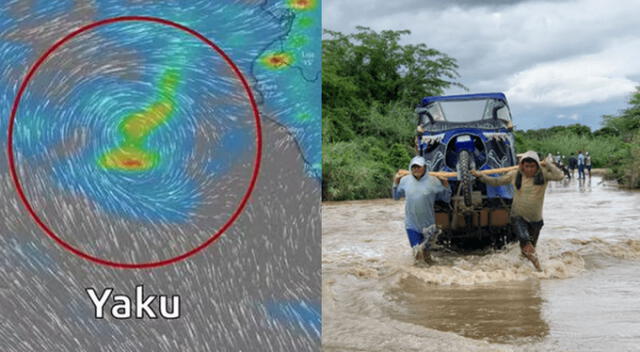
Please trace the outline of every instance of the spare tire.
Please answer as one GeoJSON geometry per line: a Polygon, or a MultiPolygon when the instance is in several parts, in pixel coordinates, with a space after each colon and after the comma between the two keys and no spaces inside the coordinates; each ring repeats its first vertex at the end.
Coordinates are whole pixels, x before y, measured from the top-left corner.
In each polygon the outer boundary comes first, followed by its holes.
{"type": "Polygon", "coordinates": [[[460,176],[460,183],[459,187],[462,187],[462,193],[464,201],[465,206],[470,207],[472,204],[472,191],[473,179],[470,173],[471,164],[470,153],[466,150],[464,150],[459,153],[458,160],[458,172],[460,176]]]}

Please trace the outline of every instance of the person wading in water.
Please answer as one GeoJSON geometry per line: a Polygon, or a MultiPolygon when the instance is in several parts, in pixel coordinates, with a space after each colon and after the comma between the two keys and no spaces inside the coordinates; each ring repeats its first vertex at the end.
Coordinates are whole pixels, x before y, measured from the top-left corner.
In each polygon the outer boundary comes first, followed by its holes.
{"type": "Polygon", "coordinates": [[[406,197],[405,208],[405,226],[410,243],[417,261],[431,262],[429,247],[431,238],[437,231],[435,223],[434,205],[436,198],[446,202],[450,201],[451,192],[447,179],[440,179],[427,174],[426,161],[422,156],[415,156],[410,163],[410,173],[400,171],[395,175],[393,189],[393,197],[396,201],[402,197],[406,197]]]}
{"type": "Polygon", "coordinates": [[[545,161],[545,167],[541,165],[537,153],[533,151],[528,151],[523,154],[517,170],[513,170],[500,177],[490,177],[480,173],[476,170],[471,170],[471,173],[484,183],[493,186],[511,184],[515,187],[511,211],[511,221],[513,230],[519,240],[522,254],[531,261],[538,271],[542,271],[535,249],[540,231],[544,224],[542,214],[544,195],[549,181],[561,181],[564,177],[562,171],[558,169],[550,159],[545,161]]]}

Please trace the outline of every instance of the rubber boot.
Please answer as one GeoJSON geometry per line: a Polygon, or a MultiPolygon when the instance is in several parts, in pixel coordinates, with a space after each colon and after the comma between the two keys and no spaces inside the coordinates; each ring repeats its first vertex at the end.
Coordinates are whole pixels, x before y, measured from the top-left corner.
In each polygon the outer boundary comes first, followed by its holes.
{"type": "Polygon", "coordinates": [[[522,248],[522,254],[530,261],[531,261],[534,266],[537,270],[538,272],[542,272],[543,271],[540,264],[536,254],[535,249],[531,243],[529,242],[523,247],[522,248]]]}

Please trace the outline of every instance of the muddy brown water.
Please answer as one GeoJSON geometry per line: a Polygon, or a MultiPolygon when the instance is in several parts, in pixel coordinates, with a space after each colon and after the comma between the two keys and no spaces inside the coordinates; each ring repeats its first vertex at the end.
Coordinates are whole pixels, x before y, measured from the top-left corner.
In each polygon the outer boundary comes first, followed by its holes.
{"type": "Polygon", "coordinates": [[[436,265],[428,266],[414,265],[403,225],[403,201],[383,200],[325,203],[323,209],[323,345],[325,351],[638,351],[640,347],[640,192],[622,190],[595,177],[591,180],[554,182],[548,188],[544,210],[545,225],[541,234],[538,250],[544,271],[539,273],[520,255],[518,246],[513,244],[501,250],[463,255],[442,251],[435,254],[436,265]]]}

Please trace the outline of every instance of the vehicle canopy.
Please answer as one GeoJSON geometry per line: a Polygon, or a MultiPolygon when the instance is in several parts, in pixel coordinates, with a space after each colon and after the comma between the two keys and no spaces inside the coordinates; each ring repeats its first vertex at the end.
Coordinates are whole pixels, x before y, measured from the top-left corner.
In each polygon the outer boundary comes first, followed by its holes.
{"type": "Polygon", "coordinates": [[[479,94],[473,94],[442,96],[435,96],[425,97],[416,111],[420,117],[420,124],[434,123],[439,121],[453,123],[465,123],[479,121],[496,120],[500,120],[508,124],[511,124],[511,115],[505,95],[502,93],[483,93],[479,94]]]}

